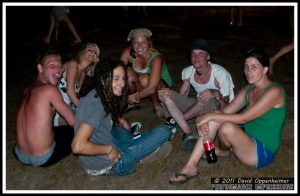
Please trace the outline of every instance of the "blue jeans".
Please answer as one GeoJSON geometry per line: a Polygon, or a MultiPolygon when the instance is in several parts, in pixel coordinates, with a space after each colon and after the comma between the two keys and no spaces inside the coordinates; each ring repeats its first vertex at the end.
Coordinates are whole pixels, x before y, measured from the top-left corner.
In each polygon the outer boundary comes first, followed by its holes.
{"type": "Polygon", "coordinates": [[[113,168],[110,175],[115,175],[122,176],[130,174],[137,172],[134,167],[136,163],[160,147],[164,143],[169,139],[172,133],[170,128],[165,125],[158,125],[152,129],[141,134],[141,137],[137,138],[138,139],[133,139],[133,135],[126,129],[122,126],[113,127],[112,132],[113,138],[113,142],[121,153],[121,156],[117,164],[113,168]]]}

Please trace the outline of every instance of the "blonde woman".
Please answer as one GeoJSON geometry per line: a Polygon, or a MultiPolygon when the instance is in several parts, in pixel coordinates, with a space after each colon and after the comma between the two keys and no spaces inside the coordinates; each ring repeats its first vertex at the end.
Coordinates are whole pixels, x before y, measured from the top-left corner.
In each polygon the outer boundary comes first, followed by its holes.
{"type": "MultiPolygon", "coordinates": [[[[76,108],[79,102],[79,92],[82,85],[87,75],[92,76],[93,74],[94,65],[99,61],[100,50],[96,43],[84,43],[80,49],[77,56],[75,58],[65,62],[63,66],[65,70],[61,79],[58,86],[61,93],[63,97],[65,102],[71,107],[74,113],[76,112],[76,108]]],[[[66,124],[57,112],[54,118],[54,127],[66,124]]]]}
{"type": "Polygon", "coordinates": [[[161,53],[155,49],[152,48],[151,37],[152,33],[149,29],[145,28],[137,28],[130,31],[127,40],[131,42],[130,46],[122,51],[121,58],[125,65],[133,65],[127,69],[128,78],[129,86],[129,93],[128,102],[131,104],[138,104],[141,99],[149,97],[151,99],[154,113],[159,117],[163,117],[163,111],[158,98],[157,92],[161,89],[167,87],[171,87],[173,83],[172,79],[166,64],[161,53]]]}

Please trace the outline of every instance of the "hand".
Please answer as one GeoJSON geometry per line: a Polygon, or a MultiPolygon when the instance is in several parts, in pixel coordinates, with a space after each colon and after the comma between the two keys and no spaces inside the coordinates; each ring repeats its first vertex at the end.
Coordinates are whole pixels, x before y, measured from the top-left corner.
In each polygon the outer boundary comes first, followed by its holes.
{"type": "Polygon", "coordinates": [[[117,161],[118,163],[118,160],[121,156],[120,152],[115,148],[112,146],[111,145],[111,149],[107,155],[107,159],[112,161],[116,163],[117,161]]]}
{"type": "Polygon", "coordinates": [[[208,114],[202,115],[197,117],[196,120],[196,124],[197,130],[201,130],[201,126],[208,123],[210,120],[210,113],[208,114]]]}
{"type": "Polygon", "coordinates": [[[212,89],[207,89],[203,91],[199,94],[198,99],[198,101],[203,102],[205,102],[209,100],[214,97],[216,97],[216,90],[212,89]]]}
{"type": "Polygon", "coordinates": [[[199,128],[197,126],[198,134],[201,136],[207,136],[209,133],[209,127],[208,123],[207,123],[200,125],[199,128]]]}
{"type": "Polygon", "coordinates": [[[171,97],[172,95],[172,91],[168,88],[162,88],[162,89],[158,91],[158,98],[161,99],[159,100],[163,102],[167,100],[166,99],[171,97]]]}
{"type": "Polygon", "coordinates": [[[139,99],[138,94],[140,92],[137,92],[128,96],[128,103],[130,104],[134,104],[139,103],[139,99]]]}
{"type": "Polygon", "coordinates": [[[118,120],[121,125],[125,128],[129,130],[130,129],[130,125],[129,124],[124,118],[119,117],[118,120]]]}

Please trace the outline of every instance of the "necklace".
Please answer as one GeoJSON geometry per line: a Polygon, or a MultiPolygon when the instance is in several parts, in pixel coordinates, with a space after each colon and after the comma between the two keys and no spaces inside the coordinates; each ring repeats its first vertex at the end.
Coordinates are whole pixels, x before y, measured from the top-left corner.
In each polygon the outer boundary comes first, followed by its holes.
{"type": "Polygon", "coordinates": [[[205,75],[206,77],[206,75],[210,69],[210,65],[208,65],[208,66],[204,73],[199,73],[197,70],[196,72],[199,78],[200,79],[204,77],[205,75]]]}

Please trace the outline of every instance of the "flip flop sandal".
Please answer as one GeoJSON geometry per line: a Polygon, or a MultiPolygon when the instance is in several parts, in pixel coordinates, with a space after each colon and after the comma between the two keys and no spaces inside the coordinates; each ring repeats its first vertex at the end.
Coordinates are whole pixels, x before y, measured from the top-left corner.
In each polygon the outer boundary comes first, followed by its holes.
{"type": "Polygon", "coordinates": [[[183,178],[182,180],[169,180],[169,183],[173,185],[176,185],[183,184],[196,177],[200,174],[199,173],[197,170],[197,174],[189,176],[189,175],[183,173],[179,173],[175,174],[175,176],[176,178],[180,176],[184,177],[183,178]]]}

